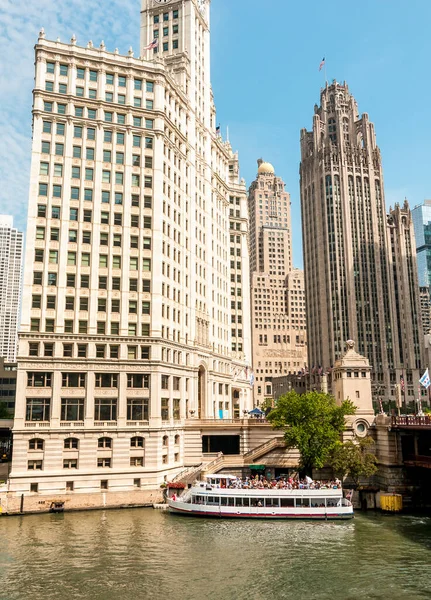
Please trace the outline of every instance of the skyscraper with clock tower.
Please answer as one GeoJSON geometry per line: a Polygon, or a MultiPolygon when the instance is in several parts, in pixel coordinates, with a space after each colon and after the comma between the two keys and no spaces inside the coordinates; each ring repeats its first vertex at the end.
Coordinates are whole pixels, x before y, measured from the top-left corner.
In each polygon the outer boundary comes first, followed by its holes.
{"type": "Polygon", "coordinates": [[[19,337],[17,399],[14,428],[14,451],[10,481],[11,494],[69,494],[153,489],[188,465],[187,426],[196,419],[223,419],[236,417],[252,407],[250,382],[250,327],[243,315],[250,314],[246,187],[239,175],[238,156],[216,130],[216,114],[210,83],[209,0],[141,0],[140,53],[131,50],[124,56],[91,42],[79,47],[74,35],[69,42],[49,41],[42,29],[36,44],[32,155],[21,330],[19,337]]]}

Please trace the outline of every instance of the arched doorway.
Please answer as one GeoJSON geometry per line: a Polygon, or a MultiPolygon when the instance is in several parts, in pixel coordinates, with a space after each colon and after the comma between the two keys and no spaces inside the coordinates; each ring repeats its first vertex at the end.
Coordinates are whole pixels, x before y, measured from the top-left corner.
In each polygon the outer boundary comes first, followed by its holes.
{"type": "Polygon", "coordinates": [[[198,371],[198,418],[202,418],[205,416],[206,396],[206,372],[205,368],[202,364],[198,371]]]}

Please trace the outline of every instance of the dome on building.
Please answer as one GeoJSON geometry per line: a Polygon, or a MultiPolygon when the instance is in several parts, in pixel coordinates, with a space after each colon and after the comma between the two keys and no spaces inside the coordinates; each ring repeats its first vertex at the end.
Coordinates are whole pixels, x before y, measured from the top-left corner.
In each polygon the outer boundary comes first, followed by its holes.
{"type": "Polygon", "coordinates": [[[274,168],[270,163],[266,162],[263,162],[259,165],[258,170],[258,174],[274,174],[275,172],[274,168]]]}

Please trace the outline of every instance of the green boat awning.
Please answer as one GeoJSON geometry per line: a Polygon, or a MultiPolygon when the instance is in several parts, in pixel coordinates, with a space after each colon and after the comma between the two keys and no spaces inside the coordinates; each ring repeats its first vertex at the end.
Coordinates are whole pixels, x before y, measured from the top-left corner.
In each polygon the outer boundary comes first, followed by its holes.
{"type": "Polygon", "coordinates": [[[265,465],[259,464],[253,464],[248,467],[252,470],[263,470],[265,469],[265,465]]]}

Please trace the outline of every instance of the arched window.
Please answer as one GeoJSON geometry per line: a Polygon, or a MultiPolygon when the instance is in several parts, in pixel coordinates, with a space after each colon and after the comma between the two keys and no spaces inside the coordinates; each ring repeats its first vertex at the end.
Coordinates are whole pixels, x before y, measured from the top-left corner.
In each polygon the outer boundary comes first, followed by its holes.
{"type": "Polygon", "coordinates": [[[178,435],[175,435],[175,445],[179,445],[180,443],[180,435],[176,434],[178,435]]]}
{"type": "Polygon", "coordinates": [[[79,445],[79,441],[78,438],[66,438],[64,441],[64,448],[67,449],[78,449],[79,445]]]}
{"type": "Polygon", "coordinates": [[[29,449],[32,450],[43,450],[44,448],[44,440],[39,438],[36,438],[29,440],[29,449]]]}
{"type": "Polygon", "coordinates": [[[166,435],[164,436],[163,437],[163,446],[167,447],[169,444],[169,439],[167,435],[166,435]]]}
{"type": "Polygon", "coordinates": [[[134,448],[144,448],[144,446],[145,442],[143,437],[139,436],[134,436],[136,437],[132,437],[130,441],[130,446],[134,448]]]}
{"type": "Polygon", "coordinates": [[[98,439],[98,447],[101,448],[112,448],[112,439],[107,437],[103,437],[98,439]]]}

